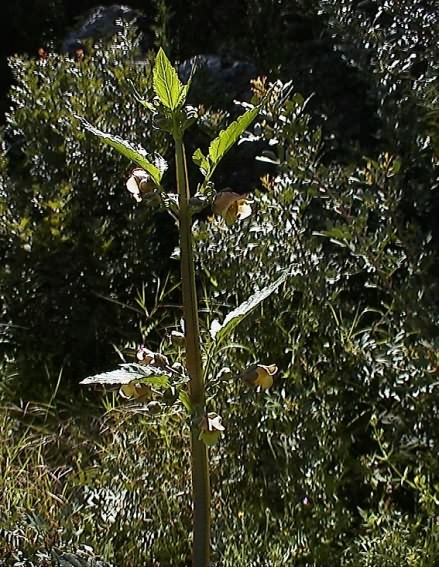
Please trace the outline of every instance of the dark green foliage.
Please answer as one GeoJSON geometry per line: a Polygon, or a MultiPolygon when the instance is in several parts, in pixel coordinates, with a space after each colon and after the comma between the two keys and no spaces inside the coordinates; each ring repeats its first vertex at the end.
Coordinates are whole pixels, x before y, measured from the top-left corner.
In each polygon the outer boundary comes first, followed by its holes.
{"type": "MultiPolygon", "coordinates": [[[[269,401],[247,394],[226,398],[219,412],[228,416],[229,444],[224,450],[222,474],[233,484],[240,502],[252,502],[252,494],[258,493],[259,503],[270,517],[270,533],[278,533],[287,522],[293,534],[283,548],[284,556],[294,557],[297,565],[342,565],[352,544],[359,565],[373,565],[372,557],[381,558],[383,565],[397,565],[401,546],[414,557],[413,565],[428,565],[429,558],[437,556],[437,533],[427,532],[428,547],[417,547],[418,522],[423,525],[438,512],[437,488],[439,468],[436,456],[439,442],[437,375],[437,253],[424,224],[405,214],[407,200],[414,209],[435,178],[432,169],[424,171],[411,195],[405,193],[406,174],[411,165],[386,153],[348,165],[324,165],[320,159],[320,132],[311,128],[301,95],[294,95],[264,116],[264,137],[278,141],[272,147],[281,160],[279,176],[255,195],[256,218],[233,230],[230,239],[208,225],[200,226],[199,262],[216,290],[214,303],[219,311],[242,300],[276,278],[281,268],[290,267],[294,275],[287,280],[281,293],[266,302],[259,317],[251,316],[235,334],[236,342],[252,349],[235,357],[228,350],[219,364],[231,366],[236,372],[255,358],[280,365],[283,373],[269,401]],[[389,510],[387,564],[384,560],[385,548],[380,546],[368,521],[383,510],[389,510]],[[406,517],[407,527],[398,531],[394,520],[406,517]],[[361,544],[357,541],[359,529],[369,529],[361,544]],[[356,550],[368,547],[369,556],[356,550]]],[[[246,531],[257,530],[250,504],[246,531]]],[[[227,492],[226,502],[234,502],[231,493],[227,492]]]]}
{"type": "MultiPolygon", "coordinates": [[[[259,144],[243,143],[241,151],[260,145],[278,164],[274,175],[255,191],[255,216],[226,232],[198,223],[198,259],[208,292],[210,317],[220,318],[289,267],[294,275],[240,326],[233,338],[243,347],[223,351],[216,370],[227,365],[237,372],[253,361],[278,364],[280,372],[270,393],[260,396],[237,381],[226,386],[214,409],[221,413],[226,430],[224,440],[212,450],[215,566],[432,567],[439,563],[438,366],[438,231],[437,165],[438,155],[437,14],[429,2],[277,2],[266,0],[229,4],[198,1],[191,4],[157,2],[170,29],[169,43],[180,60],[201,51],[235,51],[254,58],[262,71],[293,80],[295,88],[281,105],[268,110],[253,130],[259,144]]],[[[6,260],[0,275],[8,342],[27,361],[70,358],[81,378],[108,355],[109,343],[133,339],[139,315],[96,297],[100,294],[135,306],[135,291],[163,270],[173,244],[145,209],[134,206],[124,189],[128,162],[77,129],[70,112],[81,114],[97,127],[166,154],[168,144],[152,130],[147,114],[129,95],[124,78],[129,76],[141,92],[150,89],[151,78],[145,69],[128,63],[130,50],[120,38],[109,51],[99,49],[83,64],[52,56],[46,63],[15,59],[17,82],[7,128],[7,158],[0,163],[1,253],[6,260]]],[[[120,565],[185,565],[187,558],[189,467],[179,452],[184,439],[171,416],[156,425],[128,411],[90,424],[90,415],[66,417],[67,410],[41,421],[32,405],[31,430],[14,414],[4,417],[0,470],[7,470],[3,480],[2,534],[25,534],[15,546],[34,559],[35,551],[54,546],[70,552],[86,541],[107,561],[120,565]],[[41,506],[40,491],[67,500],[41,506]],[[115,519],[107,522],[106,511],[113,510],[115,519]]],[[[243,191],[254,188],[255,173],[234,155],[215,180],[219,189],[228,184],[243,191]]],[[[203,152],[225,120],[226,113],[205,111],[198,133],[203,152]]],[[[260,172],[274,166],[260,160],[260,172]]],[[[77,399],[67,412],[77,414],[77,399]]]]}
{"type": "Polygon", "coordinates": [[[12,108],[6,119],[7,163],[3,168],[1,203],[2,224],[1,245],[3,261],[0,276],[4,323],[12,323],[7,332],[19,358],[29,363],[65,364],[79,377],[99,367],[106,368],[111,343],[120,343],[135,333],[136,321],[143,312],[120,308],[123,303],[135,308],[136,292],[169,271],[167,261],[175,243],[173,224],[143,208],[137,208],[124,186],[131,168],[129,162],[82,130],[72,114],[83,116],[98,127],[166,154],[167,143],[162,134],[153,129],[150,117],[133,98],[128,80],[134,83],[138,91],[148,96],[152,78],[149,72],[149,62],[134,62],[135,46],[131,37],[119,36],[108,49],[96,46],[89,57],[77,62],[62,56],[52,55],[46,60],[13,59],[12,66],[18,84],[12,90],[12,108]]]}

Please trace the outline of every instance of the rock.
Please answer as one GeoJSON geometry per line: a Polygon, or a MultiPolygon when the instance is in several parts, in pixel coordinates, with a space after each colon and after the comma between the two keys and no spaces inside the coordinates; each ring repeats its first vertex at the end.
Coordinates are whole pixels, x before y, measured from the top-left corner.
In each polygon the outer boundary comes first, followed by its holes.
{"type": "Polygon", "coordinates": [[[122,23],[134,24],[142,34],[141,45],[141,50],[146,52],[151,45],[151,42],[148,31],[148,24],[146,16],[139,11],[124,5],[114,4],[109,6],[97,6],[87,12],[79,21],[78,25],[72,29],[62,42],[62,51],[72,54],[78,49],[83,49],[85,41],[90,39],[94,40],[105,39],[109,39],[122,30],[122,23]]]}
{"type": "Polygon", "coordinates": [[[232,99],[247,100],[251,97],[250,80],[256,78],[257,74],[256,65],[250,61],[242,60],[237,60],[231,57],[212,54],[203,54],[192,57],[180,64],[178,68],[179,77],[184,83],[188,80],[194,65],[198,66],[190,93],[190,103],[195,105],[201,103],[207,106],[213,104],[217,105],[226,100],[229,104],[232,99]]]}

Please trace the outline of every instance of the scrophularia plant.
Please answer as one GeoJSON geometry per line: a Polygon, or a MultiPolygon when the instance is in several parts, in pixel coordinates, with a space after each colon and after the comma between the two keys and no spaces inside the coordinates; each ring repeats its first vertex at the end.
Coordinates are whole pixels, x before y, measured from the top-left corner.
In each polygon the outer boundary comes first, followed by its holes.
{"type": "MultiPolygon", "coordinates": [[[[211,402],[207,403],[208,388],[217,380],[235,378],[230,371],[217,373],[213,367],[212,360],[231,332],[250,312],[281,285],[287,276],[285,272],[269,286],[256,293],[226,316],[223,322],[214,321],[207,336],[209,343],[206,356],[202,356],[194,266],[192,225],[194,213],[208,206],[229,226],[249,216],[252,210],[246,195],[241,195],[228,188],[215,192],[212,176],[220,161],[255,119],[271,95],[270,91],[263,92],[237,120],[233,122],[210,143],[207,153],[198,148],[192,157],[204,177],[193,197],[190,190],[183,137],[185,132],[198,118],[196,109],[186,104],[190,83],[184,85],[161,48],[156,57],[153,73],[154,100],[144,100],[136,93],[139,103],[153,114],[156,127],[171,133],[175,145],[176,193],[168,192],[162,184],[163,174],[167,167],[165,160],[156,153],[149,153],[142,147],[96,129],[82,117],[78,117],[83,127],[132,161],[136,166],[126,184],[128,190],[139,204],[165,208],[178,220],[184,333],[174,330],[169,337],[173,344],[184,350],[184,365],[173,363],[162,353],[154,352],[144,345],[139,346],[135,363],[123,364],[116,370],[87,378],[80,383],[117,386],[123,398],[146,404],[151,413],[160,412],[165,403],[179,404],[191,431],[191,459],[193,510],[193,567],[205,567],[209,565],[210,536],[210,494],[208,448],[216,444],[225,428],[221,416],[210,410],[211,402]]],[[[255,362],[238,375],[247,386],[264,390],[272,386],[277,365],[255,362]]]]}

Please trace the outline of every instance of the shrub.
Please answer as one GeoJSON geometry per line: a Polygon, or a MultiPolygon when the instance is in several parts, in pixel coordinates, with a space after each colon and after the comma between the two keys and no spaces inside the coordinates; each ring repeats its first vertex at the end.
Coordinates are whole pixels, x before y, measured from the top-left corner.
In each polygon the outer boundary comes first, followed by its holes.
{"type": "Polygon", "coordinates": [[[135,329],[144,313],[136,307],[136,292],[168,272],[167,259],[174,245],[174,227],[161,217],[156,223],[148,211],[134,214],[134,202],[124,190],[124,180],[130,174],[126,162],[110,149],[106,151],[80,131],[73,114],[86,116],[98,126],[133,140],[137,139],[165,154],[168,147],[166,137],[153,128],[151,121],[134,99],[129,80],[143,93],[151,89],[150,60],[136,61],[136,37],[125,30],[107,46],[94,45],[89,56],[77,61],[56,54],[40,60],[18,57],[10,60],[16,83],[11,92],[11,106],[6,125],[7,162],[3,169],[0,209],[2,217],[1,230],[1,247],[4,259],[0,275],[0,290],[9,339],[14,343],[18,359],[30,366],[41,362],[66,365],[76,376],[106,365],[112,342],[119,344],[140,333],[135,329]],[[157,256],[166,259],[157,263],[157,256]]]}
{"type": "MultiPolygon", "coordinates": [[[[235,357],[227,351],[217,363],[237,369],[251,360],[256,351],[262,359],[269,354],[284,372],[268,406],[247,395],[238,403],[232,396],[222,401],[229,406],[227,424],[230,435],[223,457],[224,501],[235,502],[232,492],[238,494],[240,502],[258,493],[259,505],[266,509],[270,533],[291,529],[290,547],[284,542],[282,549],[300,565],[341,564],[341,551],[357,540],[362,528],[360,509],[379,515],[384,508],[411,519],[412,527],[437,514],[438,397],[434,379],[437,368],[436,302],[434,268],[437,262],[436,251],[423,225],[406,216],[400,197],[405,190],[406,163],[386,153],[350,165],[322,164],[320,132],[311,127],[302,96],[289,94],[281,105],[268,111],[254,131],[269,139],[281,166],[277,178],[266,179],[254,195],[256,214],[227,241],[207,224],[199,224],[199,262],[217,293],[212,307],[221,313],[225,306],[234,305],[274,279],[278,270],[289,265],[293,273],[279,296],[266,301],[260,316],[249,318],[235,335],[236,344],[253,345],[235,357]]],[[[262,531],[265,518],[249,509],[244,530],[262,531]]],[[[401,529],[388,556],[398,556],[398,538],[416,540],[415,526],[407,536],[401,529]]],[[[371,557],[376,550],[372,540],[368,541],[371,557]]],[[[411,195],[415,207],[420,191],[411,195]]]]}

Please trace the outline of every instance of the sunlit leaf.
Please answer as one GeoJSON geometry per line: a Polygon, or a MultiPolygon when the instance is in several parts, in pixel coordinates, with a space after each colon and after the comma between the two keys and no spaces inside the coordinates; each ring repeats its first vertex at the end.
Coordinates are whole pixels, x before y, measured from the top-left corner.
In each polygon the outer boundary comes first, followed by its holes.
{"type": "Polygon", "coordinates": [[[206,176],[206,181],[209,181],[216,167],[224,156],[233,146],[258,115],[261,108],[265,102],[265,98],[261,103],[248,110],[235,121],[230,124],[226,129],[222,130],[219,134],[210,144],[208,152],[208,156],[205,156],[199,148],[193,153],[193,160],[200,169],[201,173],[206,176]]]}
{"type": "Polygon", "coordinates": [[[220,341],[224,338],[248,315],[259,305],[275,291],[276,291],[285,280],[289,272],[284,272],[276,281],[254,294],[239,306],[228,314],[220,326],[217,321],[214,321],[210,330],[210,333],[213,339],[220,341]]]}
{"type": "Polygon", "coordinates": [[[122,139],[121,137],[105,133],[91,125],[83,117],[77,116],[84,128],[91,133],[129,159],[134,162],[149,173],[156,184],[160,185],[164,170],[166,169],[166,161],[159,155],[154,158],[159,167],[151,161],[145,149],[139,145],[135,145],[126,140],[122,139]]]}
{"type": "Polygon", "coordinates": [[[168,373],[164,370],[159,368],[147,365],[127,364],[129,365],[122,365],[119,369],[87,377],[79,383],[85,385],[121,386],[133,382],[149,384],[156,387],[167,388],[170,386],[168,373]]]}
{"type": "Polygon", "coordinates": [[[163,51],[160,47],[156,57],[153,73],[153,84],[155,92],[163,105],[171,110],[175,110],[184,104],[187,93],[187,86],[183,86],[179,79],[176,71],[163,51]]]}
{"type": "Polygon", "coordinates": [[[194,153],[192,157],[193,162],[198,166],[203,175],[207,174],[210,168],[210,164],[209,160],[202,152],[200,148],[198,148],[194,153]]]}
{"type": "Polygon", "coordinates": [[[209,159],[214,167],[224,156],[227,152],[236,142],[254,120],[260,111],[260,105],[258,105],[244,113],[235,121],[230,124],[226,129],[221,131],[217,137],[211,143],[209,147],[209,159]]]}

